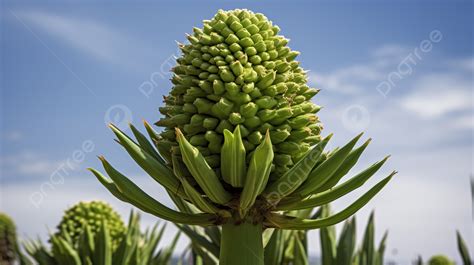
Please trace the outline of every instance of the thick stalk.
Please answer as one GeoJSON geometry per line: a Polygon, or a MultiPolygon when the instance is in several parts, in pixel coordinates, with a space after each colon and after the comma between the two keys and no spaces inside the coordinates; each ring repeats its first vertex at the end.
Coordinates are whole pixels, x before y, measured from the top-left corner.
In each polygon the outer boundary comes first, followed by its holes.
{"type": "Polygon", "coordinates": [[[220,265],[264,265],[264,255],[262,237],[262,224],[258,224],[256,225],[245,222],[237,225],[230,223],[224,224],[222,227],[221,248],[220,253],[220,265]]]}

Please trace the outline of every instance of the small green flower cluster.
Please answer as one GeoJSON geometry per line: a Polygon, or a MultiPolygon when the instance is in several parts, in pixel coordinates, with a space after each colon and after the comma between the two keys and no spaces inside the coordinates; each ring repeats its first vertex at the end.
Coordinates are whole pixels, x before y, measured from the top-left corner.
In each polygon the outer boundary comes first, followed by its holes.
{"type": "Polygon", "coordinates": [[[84,225],[87,224],[91,230],[92,234],[96,234],[102,226],[102,222],[106,222],[110,232],[110,236],[112,240],[113,246],[117,246],[119,242],[118,241],[126,231],[124,223],[118,213],[107,203],[99,201],[93,201],[89,202],[81,202],[66,210],[60,222],[57,227],[58,230],[57,235],[68,235],[74,243],[78,241],[80,235],[84,229],[84,225]]]}

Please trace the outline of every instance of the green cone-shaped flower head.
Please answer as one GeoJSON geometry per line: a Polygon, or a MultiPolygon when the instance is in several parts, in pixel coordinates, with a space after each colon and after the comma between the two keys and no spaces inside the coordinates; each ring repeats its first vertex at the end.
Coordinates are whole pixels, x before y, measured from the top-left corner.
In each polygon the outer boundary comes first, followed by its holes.
{"type": "Polygon", "coordinates": [[[114,246],[118,245],[118,241],[125,232],[125,227],[123,221],[117,212],[107,203],[99,201],[93,201],[89,202],[80,202],[65,211],[61,221],[57,227],[58,230],[57,235],[66,235],[70,237],[73,242],[77,242],[84,228],[87,223],[93,235],[98,232],[103,222],[106,221],[112,241],[114,246]]]}
{"type": "Polygon", "coordinates": [[[16,236],[16,227],[12,219],[6,214],[0,213],[0,264],[13,264],[16,256],[17,237],[16,236]]]}
{"type": "Polygon", "coordinates": [[[299,53],[290,49],[287,45],[289,40],[278,34],[280,29],[262,14],[239,9],[230,11],[219,11],[213,19],[204,21],[202,28],[194,28],[194,33],[188,36],[189,44],[179,44],[182,54],[173,70],[174,74],[172,78],[173,87],[170,93],[164,100],[165,104],[159,111],[165,116],[156,123],[166,128],[161,134],[163,141],[159,142],[160,151],[170,157],[172,153],[180,153],[176,139],[175,128],[179,128],[192,145],[196,146],[205,157],[211,167],[220,173],[220,155],[226,129],[232,132],[239,125],[245,151],[250,155],[264,139],[265,133],[269,130],[275,154],[274,166],[270,178],[274,179],[285,172],[315,144],[319,142],[321,126],[315,113],[321,108],[310,101],[319,90],[307,86],[307,75],[295,59],[299,53]]]}

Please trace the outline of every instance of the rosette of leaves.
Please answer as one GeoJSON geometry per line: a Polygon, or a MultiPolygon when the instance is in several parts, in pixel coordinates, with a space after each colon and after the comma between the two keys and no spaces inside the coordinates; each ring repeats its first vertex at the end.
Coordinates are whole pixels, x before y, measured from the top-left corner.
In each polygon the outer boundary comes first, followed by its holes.
{"type": "Polygon", "coordinates": [[[362,207],[390,181],[394,172],[374,186],[362,196],[340,212],[326,218],[312,219],[292,216],[284,213],[291,210],[309,209],[329,203],[360,187],[379,170],[388,157],[374,164],[343,183],[338,183],[356,163],[369,142],[356,146],[361,134],[333,152],[323,151],[332,136],[320,137],[321,125],[316,115],[320,108],[310,101],[319,90],[308,87],[306,73],[295,59],[298,54],[287,46],[289,40],[279,34],[279,28],[261,14],[245,10],[220,11],[210,20],[203,21],[203,28],[195,28],[193,35],[188,36],[189,43],[180,45],[183,55],[177,59],[177,65],[173,69],[172,88],[161,111],[165,116],[156,123],[165,129],[158,134],[146,121],[145,126],[151,141],[132,125],[130,127],[135,139],[128,136],[114,125],[110,125],[119,142],[142,169],[166,189],[178,207],[179,211],[167,207],[146,193],[132,181],[113,167],[104,157],[99,157],[110,179],[96,170],[90,169],[103,185],[118,198],[158,217],[180,224],[207,226],[222,226],[220,264],[263,264],[263,250],[262,234],[266,228],[307,230],[330,226],[348,218],[362,207]]]}
{"type": "Polygon", "coordinates": [[[75,245],[78,242],[80,234],[82,234],[86,224],[88,228],[93,235],[99,231],[103,225],[103,221],[107,222],[108,229],[113,246],[115,247],[119,244],[122,237],[126,230],[123,220],[120,216],[108,203],[101,201],[93,201],[89,202],[80,202],[66,210],[63,215],[62,219],[58,225],[56,235],[66,236],[70,238],[75,245]]]}

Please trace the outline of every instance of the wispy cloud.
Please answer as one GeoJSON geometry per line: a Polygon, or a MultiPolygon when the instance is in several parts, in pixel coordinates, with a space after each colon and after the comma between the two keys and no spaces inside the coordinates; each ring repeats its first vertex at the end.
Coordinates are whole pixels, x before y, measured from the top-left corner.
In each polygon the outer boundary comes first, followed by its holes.
{"type": "Polygon", "coordinates": [[[132,69],[137,68],[142,69],[147,60],[145,59],[152,53],[152,49],[131,36],[114,28],[93,19],[69,17],[40,11],[20,11],[15,13],[26,23],[33,26],[32,28],[41,30],[85,54],[104,62],[125,67],[132,69]]]}
{"type": "Polygon", "coordinates": [[[355,65],[333,71],[329,73],[310,73],[310,82],[319,87],[323,87],[332,92],[340,94],[352,95],[371,88],[364,86],[364,83],[379,80],[383,78],[383,73],[376,63],[372,63],[372,62],[366,65],[355,65]]]}
{"type": "Polygon", "coordinates": [[[391,71],[393,71],[409,52],[409,50],[403,46],[391,44],[393,45],[385,45],[378,48],[368,54],[369,60],[356,64],[341,68],[339,68],[329,72],[320,72],[316,73],[310,72],[309,77],[311,83],[319,87],[329,90],[333,93],[344,95],[355,95],[371,91],[376,92],[376,85],[385,79],[391,71]]]}
{"type": "Polygon", "coordinates": [[[469,129],[473,130],[474,128],[474,116],[471,110],[471,113],[468,113],[464,115],[457,117],[453,120],[453,125],[464,129],[469,129]]]}
{"type": "Polygon", "coordinates": [[[55,36],[62,39],[75,47],[100,58],[114,62],[118,59],[117,47],[111,43],[122,43],[128,41],[127,39],[110,28],[97,22],[88,20],[70,18],[39,12],[27,12],[19,14],[24,18],[33,23],[37,26],[55,36]]]}
{"type": "Polygon", "coordinates": [[[411,92],[401,100],[401,106],[407,110],[413,112],[423,118],[439,118],[448,114],[456,112],[473,112],[472,89],[472,82],[464,76],[457,74],[429,74],[422,77],[413,84],[413,92],[411,92]]]}
{"type": "MultiPolygon", "coordinates": [[[[414,248],[425,256],[432,255],[433,250],[456,256],[455,244],[443,242],[427,242],[426,238],[431,234],[437,234],[439,238],[452,238],[455,230],[459,229],[464,233],[469,233],[471,221],[468,183],[467,179],[472,170],[472,148],[469,138],[474,127],[472,77],[472,57],[454,58],[437,53],[427,54],[412,67],[413,72],[395,85],[385,98],[376,89],[379,83],[385,81],[390,73],[394,72],[411,50],[399,45],[388,45],[367,53],[368,60],[323,73],[313,73],[310,78],[314,85],[323,90],[315,99],[317,103],[328,107],[320,112],[321,119],[326,126],[325,133],[337,132],[334,142],[340,139],[348,139],[355,134],[354,128],[361,130],[374,139],[360,164],[371,163],[387,152],[393,156],[383,170],[395,169],[400,172],[383,192],[359,213],[357,217],[366,216],[375,207],[378,227],[390,230],[390,245],[398,250],[400,256],[407,257],[415,255],[414,248]],[[421,225],[426,228],[420,236],[407,243],[405,239],[418,230],[421,225]],[[404,215],[414,217],[408,222],[393,222],[394,218],[404,215]],[[448,213],[440,216],[439,212],[448,213]]],[[[354,198],[351,194],[333,205],[340,208],[349,204],[354,198]]],[[[358,167],[355,172],[363,169],[358,167]]]]}
{"type": "Polygon", "coordinates": [[[373,50],[371,53],[372,56],[387,59],[385,58],[390,58],[390,57],[399,59],[403,57],[401,56],[406,56],[408,49],[405,47],[398,44],[387,44],[379,47],[373,50]]]}
{"type": "Polygon", "coordinates": [[[449,65],[457,69],[463,70],[468,72],[472,74],[474,73],[474,57],[469,57],[471,58],[465,58],[457,59],[449,61],[449,65]]]}
{"type": "MultiPolygon", "coordinates": [[[[474,57],[454,58],[443,56],[439,53],[425,53],[419,56],[418,60],[408,66],[403,63],[410,54],[414,59],[413,50],[401,45],[390,44],[382,46],[368,53],[368,60],[340,68],[324,73],[310,73],[310,81],[314,86],[324,89],[320,99],[332,104],[332,112],[328,115],[331,120],[336,120],[347,123],[349,113],[352,109],[354,122],[366,122],[372,118],[372,122],[366,126],[374,127],[374,121],[382,122],[390,117],[385,126],[391,127],[393,118],[401,119],[407,127],[420,126],[424,124],[423,130],[437,130],[429,126],[438,126],[442,122],[445,130],[462,130],[474,127],[473,120],[474,104],[473,91],[474,57]],[[395,82],[385,91],[378,90],[379,85],[383,82],[388,84],[391,80],[395,82]],[[399,70],[409,70],[408,74],[402,75],[399,70]],[[382,116],[379,120],[373,116],[382,116]],[[406,69],[400,68],[402,64],[406,69]],[[352,100],[347,100],[348,95],[352,100]],[[362,114],[358,110],[364,110],[362,114]]],[[[351,127],[362,130],[357,124],[353,126],[346,124],[342,127],[351,127]]],[[[435,139],[440,136],[427,133],[434,136],[425,139],[435,139]]]]}
{"type": "Polygon", "coordinates": [[[52,174],[57,170],[66,164],[70,170],[74,170],[78,168],[78,165],[72,161],[62,160],[57,160],[51,159],[47,157],[34,152],[26,151],[18,154],[6,155],[0,158],[0,169],[5,175],[5,177],[12,176],[25,176],[48,177],[52,174]]]}

